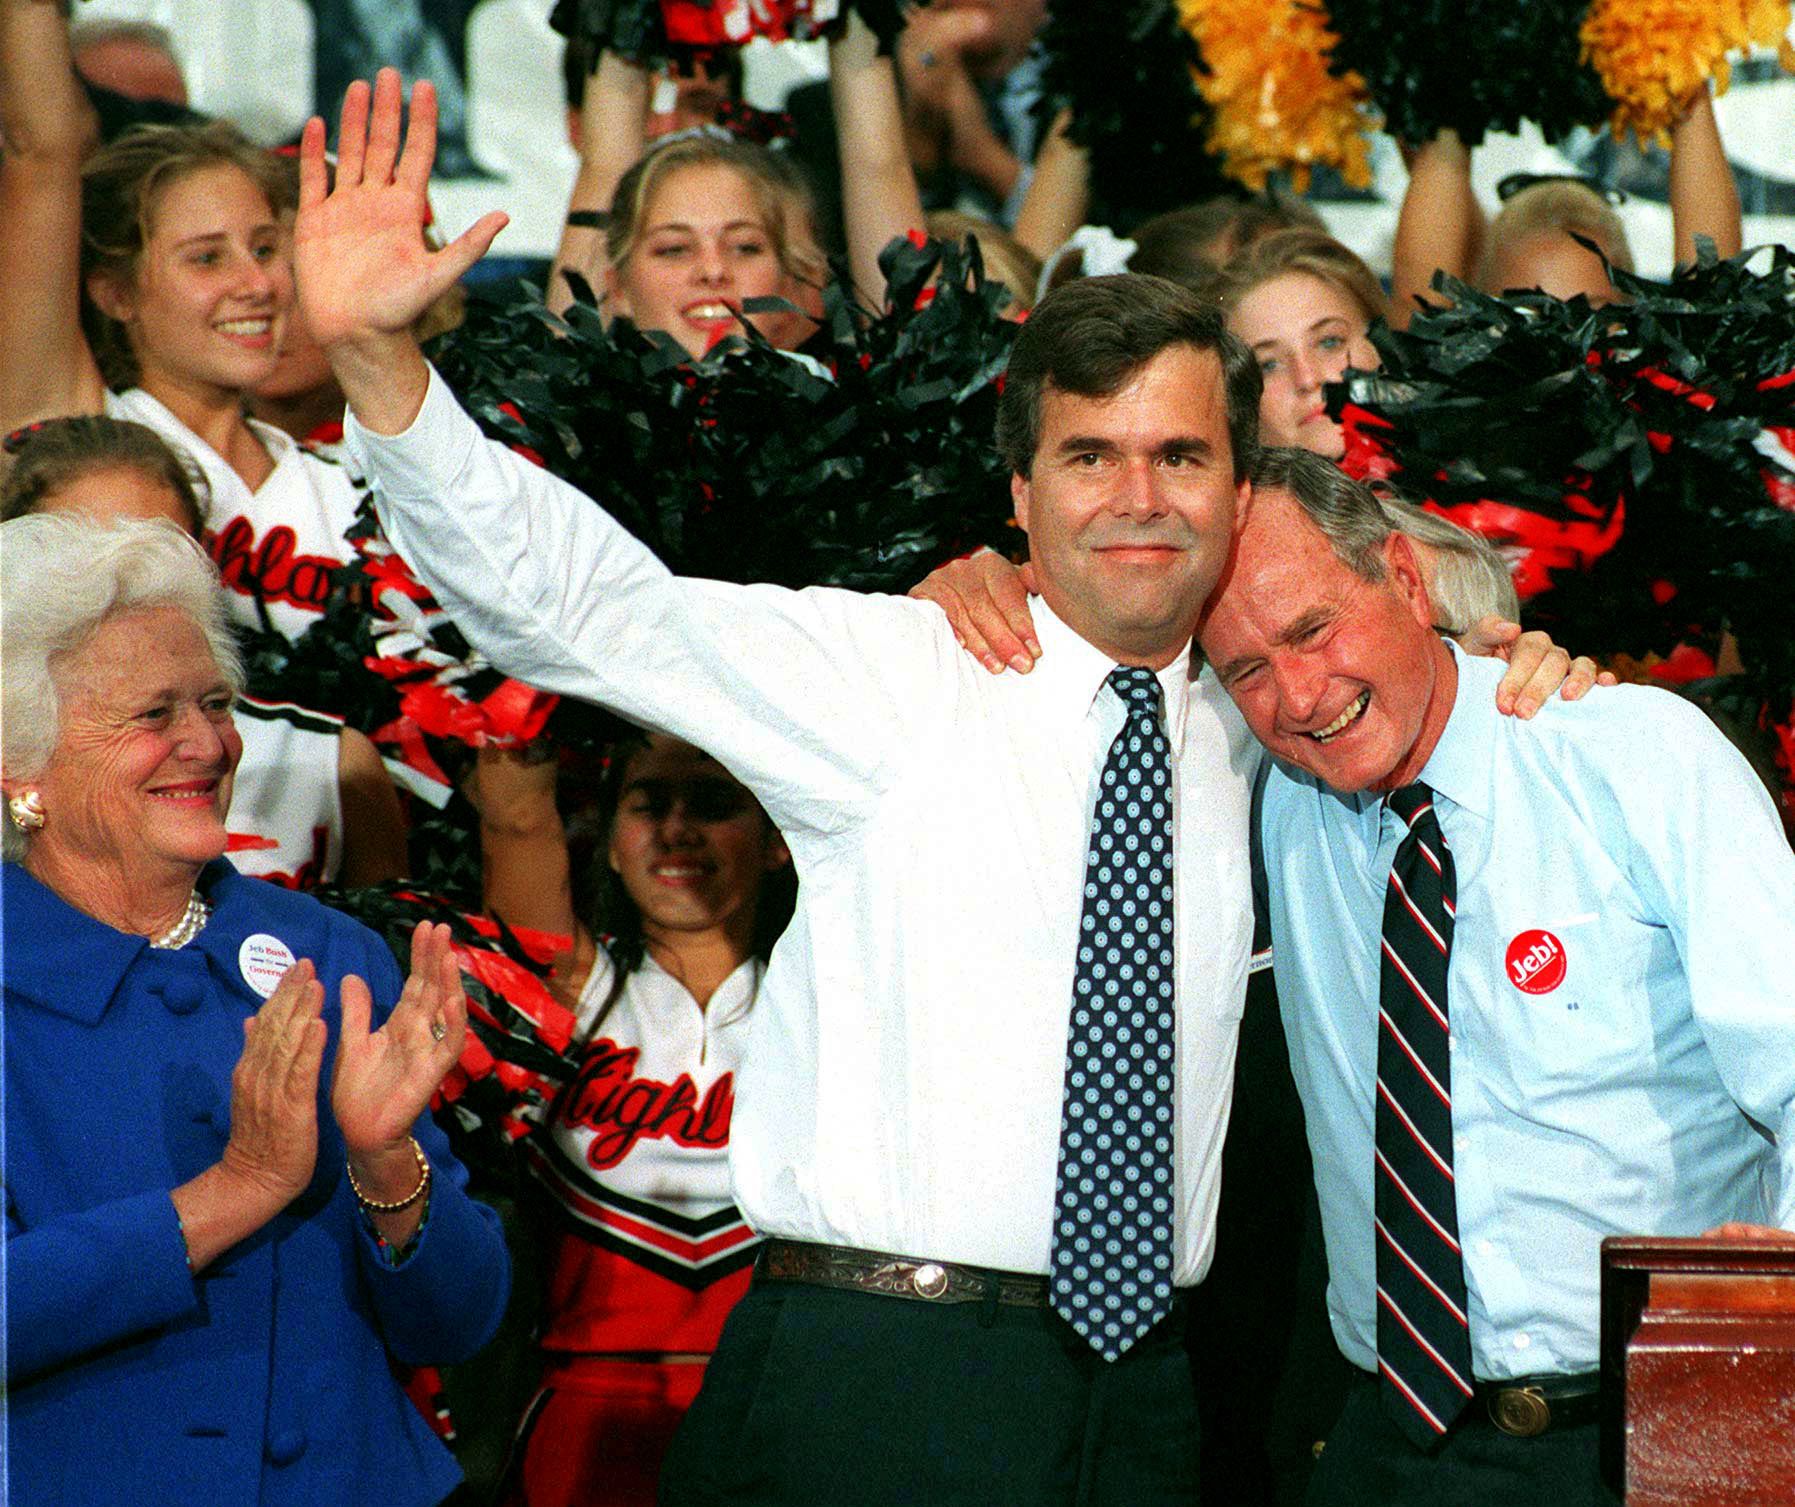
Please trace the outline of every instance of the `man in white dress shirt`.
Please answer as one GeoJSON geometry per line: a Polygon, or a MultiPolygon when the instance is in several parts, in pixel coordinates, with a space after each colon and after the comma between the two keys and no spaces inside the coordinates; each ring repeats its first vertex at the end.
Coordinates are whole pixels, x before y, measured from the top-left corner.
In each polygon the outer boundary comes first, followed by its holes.
{"type": "Polygon", "coordinates": [[[761,1280],[733,1316],[662,1488],[664,1501],[1166,1502],[1195,1500],[1195,1418],[1175,1299],[1112,1361],[1048,1303],[1064,1083],[1087,845],[1100,772],[1130,713],[1107,679],[1118,665],[1143,668],[1164,704],[1153,726],[1168,747],[1176,941],[1168,1253],[1171,1284],[1188,1289],[1209,1265],[1220,1144],[1251,932],[1245,740],[1213,683],[1190,675],[1191,632],[1226,555],[1254,437],[1259,381],[1251,358],[1188,293],[1149,279],[1090,280],[1036,310],[1013,355],[1000,428],[1042,587],[1042,669],[995,680],[960,652],[938,610],[905,600],[676,580],[586,498],[482,436],[431,372],[408,333],[409,311],[474,260],[498,226],[488,220],[436,260],[412,246],[429,159],[427,85],[414,98],[412,143],[399,159],[399,83],[383,74],[365,137],[366,92],[346,102],[335,191],[323,196],[318,122],[309,129],[297,252],[307,315],[351,401],[348,441],[370,465],[395,542],[492,661],[538,685],[601,702],[706,747],[753,788],[788,839],[803,882],[797,915],[768,968],[732,1133],[732,1167],[742,1212],[771,1240],[761,1280]]]}

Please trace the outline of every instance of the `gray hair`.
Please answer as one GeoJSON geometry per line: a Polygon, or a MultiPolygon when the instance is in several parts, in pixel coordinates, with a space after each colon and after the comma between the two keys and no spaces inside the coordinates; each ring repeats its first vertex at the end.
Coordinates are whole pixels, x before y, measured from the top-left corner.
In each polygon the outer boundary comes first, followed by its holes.
{"type": "Polygon", "coordinates": [[[1399,532],[1430,549],[1431,569],[1423,569],[1436,627],[1455,636],[1467,631],[1488,614],[1518,621],[1519,600],[1503,557],[1482,538],[1445,518],[1405,502],[1378,497],[1368,486],[1347,476],[1335,464],[1304,450],[1285,447],[1262,447],[1252,475],[1252,485],[1289,494],[1328,541],[1338,559],[1363,579],[1377,584],[1384,580],[1383,545],[1391,532],[1399,532]]]}
{"type": "Polygon", "coordinates": [[[1443,516],[1391,497],[1380,500],[1390,526],[1432,549],[1431,568],[1426,572],[1436,628],[1455,636],[1467,632],[1486,616],[1493,615],[1518,623],[1521,605],[1509,568],[1500,553],[1482,537],[1443,516]]]}
{"type": "Polygon", "coordinates": [[[1376,495],[1367,486],[1347,476],[1335,464],[1298,447],[1261,447],[1251,474],[1252,488],[1274,490],[1288,494],[1322,533],[1341,562],[1366,581],[1380,584],[1385,578],[1382,547],[1393,527],[1376,495]]]}
{"type": "MultiPolygon", "coordinates": [[[[48,765],[58,742],[62,686],[58,682],[58,667],[115,614],[171,606],[186,613],[200,628],[222,676],[235,690],[242,685],[241,663],[214,567],[196,543],[170,521],[129,519],[100,522],[80,515],[49,513],[24,516],[0,524],[0,676],[0,764],[8,778],[31,779],[48,765]]],[[[4,857],[17,860],[24,852],[24,834],[5,822],[4,857]]]]}
{"type": "Polygon", "coordinates": [[[1518,621],[1519,600],[1502,556],[1483,539],[1449,520],[1402,501],[1380,498],[1370,487],[1345,475],[1335,464],[1304,450],[1285,447],[1262,447],[1252,475],[1252,485],[1289,494],[1328,541],[1338,559],[1363,579],[1376,584],[1384,580],[1383,546],[1390,533],[1398,531],[1431,551],[1431,569],[1423,569],[1436,627],[1455,636],[1467,631],[1488,614],[1518,621]]]}

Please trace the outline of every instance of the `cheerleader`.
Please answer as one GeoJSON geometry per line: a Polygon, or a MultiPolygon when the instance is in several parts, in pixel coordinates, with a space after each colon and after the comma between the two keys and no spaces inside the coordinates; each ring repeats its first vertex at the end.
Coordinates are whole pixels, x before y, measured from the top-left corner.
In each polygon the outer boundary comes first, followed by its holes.
{"type": "Polygon", "coordinates": [[[508,923],[568,934],[574,942],[557,975],[576,1011],[579,1072],[524,1144],[529,1164],[560,1216],[551,1242],[541,1342],[543,1381],[523,1420],[509,1473],[507,1501],[520,1507],[652,1503],[662,1455],[698,1388],[727,1312],[746,1289],[757,1239],[733,1206],[726,1159],[730,1116],[764,961],[790,914],[794,890],[788,848],[752,796],[712,758],[690,745],[662,735],[635,735],[616,745],[598,789],[596,891],[589,921],[576,914],[567,832],[556,806],[556,766],[525,755],[484,749],[477,770],[487,908],[508,923]]]}
{"type": "Polygon", "coordinates": [[[295,303],[288,228],[293,203],[291,170],[224,124],[138,127],[100,146],[97,121],[73,70],[64,7],[51,0],[0,0],[0,218],[0,350],[32,356],[0,363],[0,433],[40,419],[101,413],[151,427],[199,469],[212,496],[211,545],[240,622],[258,627],[263,606],[277,629],[295,637],[323,610],[329,594],[328,571],[348,553],[342,537],[359,508],[360,491],[346,470],[244,413],[246,397],[273,374],[295,303]]]}

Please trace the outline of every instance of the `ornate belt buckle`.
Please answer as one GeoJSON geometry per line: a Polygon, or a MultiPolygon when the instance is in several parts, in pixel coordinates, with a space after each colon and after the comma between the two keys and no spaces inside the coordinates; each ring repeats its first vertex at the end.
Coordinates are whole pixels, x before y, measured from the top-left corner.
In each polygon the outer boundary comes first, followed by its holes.
{"type": "Polygon", "coordinates": [[[1508,1435],[1519,1438],[1535,1437],[1547,1431],[1551,1421],[1550,1404],[1537,1386],[1500,1388],[1488,1401],[1489,1416],[1496,1427],[1508,1435]]]}

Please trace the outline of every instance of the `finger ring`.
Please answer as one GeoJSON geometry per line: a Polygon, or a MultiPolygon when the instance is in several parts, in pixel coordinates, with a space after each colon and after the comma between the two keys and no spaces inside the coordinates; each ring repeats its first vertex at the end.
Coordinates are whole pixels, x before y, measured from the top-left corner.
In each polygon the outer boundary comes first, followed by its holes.
{"type": "Polygon", "coordinates": [[[918,56],[918,61],[923,68],[934,68],[940,60],[934,51],[924,49],[918,56]]]}
{"type": "Polygon", "coordinates": [[[445,1039],[448,1033],[445,1024],[439,1019],[433,1019],[430,1025],[430,1031],[434,1040],[439,1043],[445,1039]]]}

